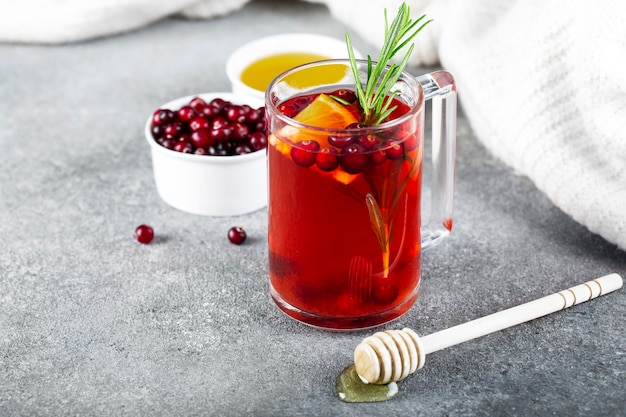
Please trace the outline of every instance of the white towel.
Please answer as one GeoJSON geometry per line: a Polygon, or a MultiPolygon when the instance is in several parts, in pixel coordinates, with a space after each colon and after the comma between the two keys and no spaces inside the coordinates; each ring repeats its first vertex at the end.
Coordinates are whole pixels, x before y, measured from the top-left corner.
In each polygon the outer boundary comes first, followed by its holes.
{"type": "MultiPolygon", "coordinates": [[[[519,173],[527,176],[560,208],[589,229],[626,250],[626,134],[622,124],[626,110],[626,3],[621,0],[605,0],[593,3],[581,0],[407,0],[415,16],[425,13],[436,21],[418,36],[411,63],[415,65],[440,63],[455,75],[463,107],[479,139],[492,152],[519,173]]],[[[207,18],[228,13],[242,6],[249,0],[65,0],[22,0],[18,2],[7,1],[0,5],[0,42],[55,43],[69,42],[129,31],[174,14],[196,18],[207,18]]],[[[362,7],[364,0],[307,0],[327,5],[335,17],[372,44],[381,45],[382,33],[371,28],[382,27],[382,8],[387,7],[391,16],[402,0],[368,0],[367,7],[362,7]]]]}

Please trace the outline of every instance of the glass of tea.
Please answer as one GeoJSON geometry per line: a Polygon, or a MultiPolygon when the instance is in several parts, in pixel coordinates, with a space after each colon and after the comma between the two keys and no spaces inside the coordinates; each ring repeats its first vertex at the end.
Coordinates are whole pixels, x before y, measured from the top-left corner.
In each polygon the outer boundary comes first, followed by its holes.
{"type": "MultiPolygon", "coordinates": [[[[364,125],[362,111],[356,98],[354,73],[348,60],[326,60],[303,65],[284,72],[271,83],[266,92],[266,115],[269,133],[268,158],[269,197],[268,202],[268,233],[270,293],[278,307],[290,317],[316,327],[341,330],[369,328],[391,321],[408,311],[417,299],[420,282],[420,254],[451,232],[455,161],[456,127],[456,90],[453,75],[443,70],[417,77],[403,72],[391,89],[391,112],[378,126],[364,125]],[[429,216],[422,222],[422,173],[425,103],[432,100],[432,171],[429,216]]],[[[359,77],[366,77],[368,61],[357,61],[359,77]]]]}

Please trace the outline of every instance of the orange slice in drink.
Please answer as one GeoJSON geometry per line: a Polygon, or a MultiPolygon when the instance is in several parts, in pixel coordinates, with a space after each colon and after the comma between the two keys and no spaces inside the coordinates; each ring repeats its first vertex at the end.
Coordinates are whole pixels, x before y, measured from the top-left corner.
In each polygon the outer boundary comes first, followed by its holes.
{"type": "Polygon", "coordinates": [[[349,110],[329,96],[325,94],[319,94],[319,96],[298,114],[293,118],[297,121],[312,126],[334,129],[342,129],[349,125],[358,121],[354,115],[349,110]]]}
{"type": "MultiPolygon", "coordinates": [[[[352,112],[329,96],[322,93],[317,96],[312,102],[295,116],[294,120],[312,127],[312,128],[285,126],[281,129],[280,134],[283,138],[288,138],[293,144],[305,140],[312,139],[318,142],[322,146],[330,146],[326,133],[316,130],[315,127],[319,128],[336,129],[343,129],[349,125],[358,121],[356,117],[352,112]]],[[[343,184],[348,184],[356,177],[338,169],[328,173],[323,174],[330,175],[343,184]]],[[[272,135],[269,140],[272,145],[276,146],[278,150],[287,157],[291,148],[286,144],[282,142],[272,135]]]]}

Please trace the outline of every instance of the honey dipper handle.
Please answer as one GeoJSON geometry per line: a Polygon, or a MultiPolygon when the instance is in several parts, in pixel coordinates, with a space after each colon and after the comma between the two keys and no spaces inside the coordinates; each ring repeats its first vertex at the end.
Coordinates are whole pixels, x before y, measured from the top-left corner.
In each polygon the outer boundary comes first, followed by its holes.
{"type": "Polygon", "coordinates": [[[527,303],[514,307],[459,325],[425,336],[421,337],[425,352],[427,354],[519,324],[544,316],[614,291],[622,287],[623,281],[620,275],[613,273],[527,303]]]}

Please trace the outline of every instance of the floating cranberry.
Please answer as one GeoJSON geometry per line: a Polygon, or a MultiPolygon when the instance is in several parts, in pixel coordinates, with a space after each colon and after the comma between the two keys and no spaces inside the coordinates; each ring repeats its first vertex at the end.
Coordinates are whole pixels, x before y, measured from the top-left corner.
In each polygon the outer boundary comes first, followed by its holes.
{"type": "Polygon", "coordinates": [[[374,165],[380,165],[387,161],[387,151],[384,147],[380,146],[377,146],[370,154],[370,159],[374,165]]]}
{"type": "Polygon", "coordinates": [[[315,159],[315,163],[318,168],[323,171],[329,172],[334,170],[338,167],[339,163],[338,151],[332,147],[322,147],[316,155],[315,159]]]}
{"type": "Polygon", "coordinates": [[[246,240],[247,236],[246,232],[245,231],[242,227],[238,226],[236,227],[232,227],[228,230],[228,234],[227,235],[230,242],[236,245],[240,245],[241,244],[246,240]]]}
{"type": "Polygon", "coordinates": [[[333,96],[337,97],[349,103],[354,103],[357,99],[356,93],[354,91],[345,89],[338,89],[329,94],[333,96]]]}
{"type": "Polygon", "coordinates": [[[293,161],[297,164],[303,167],[311,167],[315,163],[316,157],[316,153],[320,148],[319,143],[314,140],[307,139],[299,142],[291,148],[291,152],[290,153],[293,161]]]}
{"type": "Polygon", "coordinates": [[[338,148],[342,149],[349,145],[349,144],[353,143],[354,139],[352,136],[330,136],[327,138],[329,143],[330,144],[338,148]]]}
{"type": "Polygon", "coordinates": [[[389,140],[384,142],[383,146],[384,146],[386,150],[387,158],[391,160],[396,160],[402,158],[404,154],[404,150],[402,144],[391,140],[389,140]]]}
{"type": "Polygon", "coordinates": [[[296,116],[299,112],[301,109],[291,104],[281,104],[278,109],[280,113],[281,113],[288,117],[292,118],[296,116]]]}
{"type": "Polygon", "coordinates": [[[388,304],[394,301],[397,297],[399,293],[398,287],[394,285],[385,283],[374,287],[372,293],[372,297],[376,303],[381,304],[388,304]]]}
{"type": "Polygon", "coordinates": [[[380,141],[379,140],[375,135],[371,134],[363,134],[365,135],[360,135],[356,137],[355,142],[362,146],[364,149],[368,150],[373,148],[377,145],[378,145],[380,141]]]}
{"type": "Polygon", "coordinates": [[[340,156],[340,165],[345,172],[352,174],[356,174],[365,170],[369,161],[369,158],[364,149],[360,144],[353,143],[342,149],[340,156]]]}
{"type": "Polygon", "coordinates": [[[152,241],[154,237],[154,233],[153,228],[147,225],[143,224],[136,228],[134,234],[134,238],[140,243],[144,244],[148,244],[152,241]]]}

